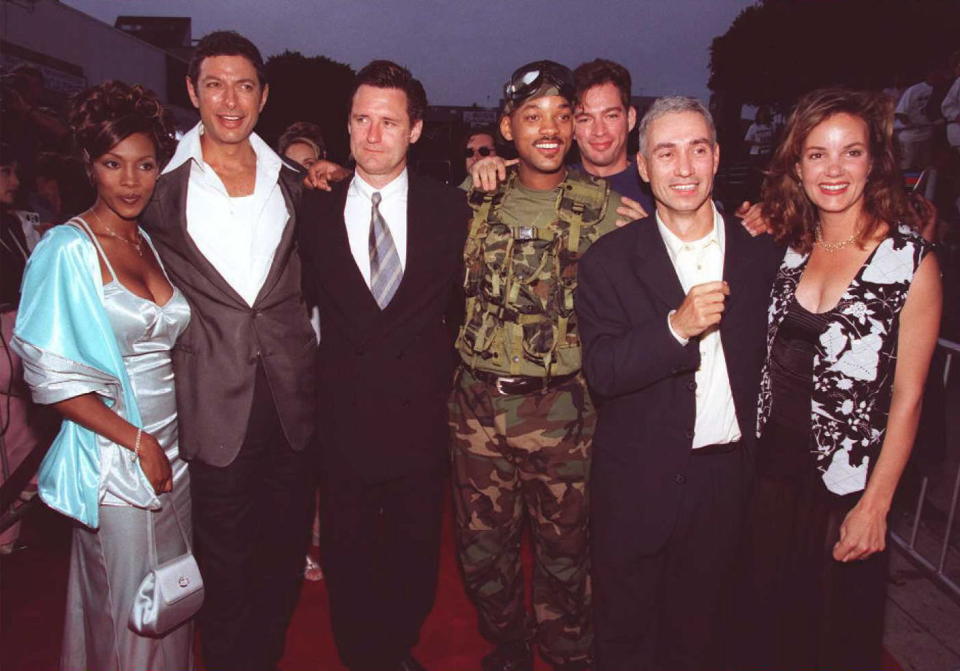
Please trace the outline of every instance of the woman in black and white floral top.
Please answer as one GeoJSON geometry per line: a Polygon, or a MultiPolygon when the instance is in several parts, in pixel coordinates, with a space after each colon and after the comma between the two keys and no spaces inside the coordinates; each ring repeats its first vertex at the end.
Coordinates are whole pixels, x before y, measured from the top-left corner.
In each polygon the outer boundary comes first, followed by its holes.
{"type": "Polygon", "coordinates": [[[886,515],[916,434],[925,378],[936,341],[941,307],[940,270],[927,242],[919,235],[920,218],[904,194],[891,147],[892,115],[886,100],[872,94],[833,89],[813,92],[800,100],[788,123],[783,144],[776,152],[763,187],[763,211],[776,238],[789,247],[773,287],[769,312],[768,359],[763,372],[758,423],[758,478],[751,511],[752,532],[745,597],[748,630],[744,669],[878,669],[884,604],[886,515]]]}

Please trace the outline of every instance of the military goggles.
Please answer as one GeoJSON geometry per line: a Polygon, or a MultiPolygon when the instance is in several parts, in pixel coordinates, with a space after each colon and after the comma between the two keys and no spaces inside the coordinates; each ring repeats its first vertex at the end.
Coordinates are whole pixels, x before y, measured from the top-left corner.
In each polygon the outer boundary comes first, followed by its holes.
{"type": "Polygon", "coordinates": [[[480,155],[482,157],[486,157],[492,155],[494,152],[494,148],[486,146],[482,146],[476,149],[467,147],[464,152],[464,158],[472,158],[475,153],[480,155]]]}
{"type": "Polygon", "coordinates": [[[531,63],[517,69],[504,87],[504,95],[507,111],[512,110],[542,90],[552,87],[557,89],[559,95],[566,98],[572,103],[575,95],[575,87],[573,73],[566,67],[556,62],[543,60],[531,63]]]}

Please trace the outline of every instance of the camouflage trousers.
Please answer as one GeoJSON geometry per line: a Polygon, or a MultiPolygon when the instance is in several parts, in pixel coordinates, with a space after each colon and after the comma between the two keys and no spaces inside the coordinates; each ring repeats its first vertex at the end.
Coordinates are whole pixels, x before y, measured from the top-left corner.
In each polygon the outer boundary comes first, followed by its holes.
{"type": "Polygon", "coordinates": [[[597,417],[581,376],[544,393],[504,396],[462,368],[452,394],[450,412],[453,430],[452,457],[458,552],[469,596],[478,608],[481,633],[495,644],[521,639],[537,641],[545,659],[554,664],[591,661],[592,629],[590,620],[591,592],[589,572],[587,487],[590,459],[590,445],[597,417]],[[525,519],[529,524],[534,552],[532,596],[535,624],[526,613],[520,554],[521,535],[525,519]]]}

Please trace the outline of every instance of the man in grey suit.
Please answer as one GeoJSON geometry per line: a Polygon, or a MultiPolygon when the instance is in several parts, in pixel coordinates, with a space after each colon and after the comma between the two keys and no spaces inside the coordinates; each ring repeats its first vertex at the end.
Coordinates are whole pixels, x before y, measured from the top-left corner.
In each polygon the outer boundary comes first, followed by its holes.
{"type": "Polygon", "coordinates": [[[253,131],[269,92],[257,47],[237,33],[222,31],[209,34],[199,42],[188,72],[187,89],[202,121],[184,136],[160,180],[143,220],[174,283],[188,297],[193,319],[174,350],[182,454],[190,463],[195,536],[207,597],[199,619],[204,662],[209,671],[261,671],[274,669],[282,655],[286,629],[297,599],[308,536],[311,507],[311,469],[305,449],[312,443],[314,430],[316,343],[300,291],[300,262],[294,246],[295,208],[300,195],[300,178],[253,131]]]}

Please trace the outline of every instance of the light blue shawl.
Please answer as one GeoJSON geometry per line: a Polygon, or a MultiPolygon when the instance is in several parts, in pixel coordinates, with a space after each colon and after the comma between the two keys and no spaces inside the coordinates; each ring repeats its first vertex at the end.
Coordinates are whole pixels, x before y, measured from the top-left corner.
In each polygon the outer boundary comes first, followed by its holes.
{"type": "MultiPolygon", "coordinates": [[[[24,376],[37,403],[49,404],[94,391],[104,403],[133,425],[141,427],[141,417],[114,334],[103,305],[103,289],[97,251],[87,234],[72,224],[53,227],[38,244],[27,262],[21,293],[21,299],[12,345],[24,361],[24,376]]],[[[66,418],[41,465],[39,473],[39,493],[44,503],[92,528],[98,527],[98,505],[107,491],[131,505],[155,510],[160,506],[152,487],[128,450],[99,438],[94,432],[66,418]]]]}

